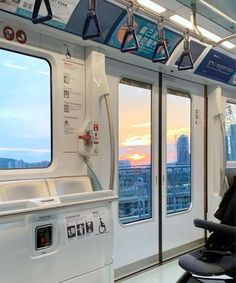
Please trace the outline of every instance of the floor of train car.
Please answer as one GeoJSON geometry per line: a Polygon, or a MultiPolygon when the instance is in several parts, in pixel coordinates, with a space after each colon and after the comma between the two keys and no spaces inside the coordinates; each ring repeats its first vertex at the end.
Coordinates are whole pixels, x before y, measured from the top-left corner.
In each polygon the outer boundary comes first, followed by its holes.
{"type": "Polygon", "coordinates": [[[180,276],[184,273],[184,270],[180,267],[178,265],[178,260],[174,260],[159,266],[148,269],[145,271],[136,274],[127,278],[116,281],[116,283],[175,283],[180,276]]]}
{"type": "MultiPolygon", "coordinates": [[[[184,270],[179,266],[178,265],[178,260],[174,260],[161,265],[156,267],[150,268],[142,272],[140,272],[132,276],[127,277],[127,278],[115,281],[117,283],[175,283],[181,276],[184,272],[184,270]]],[[[189,283],[194,283],[199,282],[194,279],[190,279],[189,283]]],[[[226,281],[219,280],[215,280],[214,283],[222,283],[226,281]]],[[[202,282],[207,283],[211,282],[213,283],[213,281],[204,279],[206,280],[202,280],[202,282]]]]}

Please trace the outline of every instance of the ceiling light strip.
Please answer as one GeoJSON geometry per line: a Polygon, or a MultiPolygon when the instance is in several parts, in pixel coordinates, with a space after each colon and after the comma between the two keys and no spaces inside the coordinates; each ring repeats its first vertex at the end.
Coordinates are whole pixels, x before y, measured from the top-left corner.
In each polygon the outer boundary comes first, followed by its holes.
{"type": "Polygon", "coordinates": [[[219,10],[215,7],[203,0],[200,0],[200,2],[209,8],[213,11],[215,12],[226,19],[235,24],[236,24],[236,21],[224,13],[219,10]]]}
{"type": "Polygon", "coordinates": [[[159,14],[160,14],[166,11],[166,8],[165,8],[158,4],[153,1],[149,0],[137,0],[138,3],[143,6],[159,14]]]}
{"type": "MultiPolygon", "coordinates": [[[[193,26],[191,22],[191,21],[188,20],[176,14],[172,16],[171,15],[170,19],[182,26],[191,30],[193,30],[193,26]]],[[[197,25],[197,27],[203,36],[215,42],[216,43],[220,42],[222,39],[221,37],[211,32],[206,29],[201,27],[202,26],[197,25]]],[[[232,49],[236,47],[234,44],[228,41],[225,41],[220,44],[229,49],[232,49]]]]}

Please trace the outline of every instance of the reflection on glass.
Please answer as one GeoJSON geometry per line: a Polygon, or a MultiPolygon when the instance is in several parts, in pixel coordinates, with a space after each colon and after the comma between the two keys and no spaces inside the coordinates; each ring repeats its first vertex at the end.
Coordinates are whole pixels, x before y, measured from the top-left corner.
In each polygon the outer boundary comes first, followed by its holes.
{"type": "Polygon", "coordinates": [[[119,162],[118,166],[119,170],[119,216],[121,223],[125,224],[150,218],[152,215],[152,196],[151,173],[151,86],[123,79],[119,85],[119,162]]]}
{"type": "Polygon", "coordinates": [[[225,135],[226,143],[226,150],[227,154],[226,156],[227,161],[236,161],[236,104],[231,103],[227,102],[226,104],[225,121],[225,129],[226,137],[225,135]]]}
{"type": "Polygon", "coordinates": [[[1,101],[0,108],[0,131],[1,135],[0,144],[0,169],[48,167],[51,162],[51,115],[50,110],[51,106],[50,95],[50,66],[46,60],[0,49],[0,72],[1,88],[0,97],[1,101]]]}
{"type": "Polygon", "coordinates": [[[171,214],[189,209],[191,202],[191,179],[190,136],[191,107],[191,100],[187,94],[170,94],[174,91],[169,90],[167,97],[167,162],[166,166],[167,180],[167,214],[171,214]]]}

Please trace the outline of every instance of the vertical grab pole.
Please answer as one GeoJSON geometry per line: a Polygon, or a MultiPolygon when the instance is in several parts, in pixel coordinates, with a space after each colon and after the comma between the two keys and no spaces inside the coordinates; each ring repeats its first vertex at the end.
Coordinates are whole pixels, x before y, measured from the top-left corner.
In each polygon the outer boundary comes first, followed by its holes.
{"type": "Polygon", "coordinates": [[[108,93],[106,94],[104,94],[106,107],[107,111],[108,123],[109,127],[110,145],[110,174],[109,189],[112,190],[113,190],[114,181],[115,169],[115,153],[114,136],[114,129],[112,121],[110,104],[109,97],[110,94],[108,93]]]}
{"type": "Polygon", "coordinates": [[[219,193],[220,196],[223,196],[224,192],[225,180],[226,164],[226,151],[225,134],[225,128],[224,117],[222,113],[221,113],[216,116],[219,118],[221,129],[222,136],[223,152],[223,159],[222,172],[222,176],[221,185],[219,193]]]}

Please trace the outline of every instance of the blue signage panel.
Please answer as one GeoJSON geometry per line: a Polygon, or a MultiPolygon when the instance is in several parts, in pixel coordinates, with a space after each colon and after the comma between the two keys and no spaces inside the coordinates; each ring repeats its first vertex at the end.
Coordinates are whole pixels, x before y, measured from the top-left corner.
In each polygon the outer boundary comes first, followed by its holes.
{"type": "MultiPolygon", "coordinates": [[[[157,43],[158,37],[158,32],[156,24],[138,15],[135,15],[134,25],[138,40],[139,44],[139,50],[132,52],[135,54],[145,58],[152,59],[153,53],[155,49],[157,43]]],[[[126,30],[127,26],[127,13],[117,24],[110,35],[110,36],[106,41],[107,44],[113,47],[120,49],[126,30]]],[[[164,32],[167,43],[167,47],[170,55],[175,48],[183,38],[180,34],[174,32],[166,28],[165,27],[164,32]]],[[[132,45],[132,38],[130,38],[130,45],[132,45]]],[[[127,45],[129,48],[129,42],[127,45]]]]}
{"type": "Polygon", "coordinates": [[[211,49],[208,53],[204,59],[195,71],[194,73],[199,75],[231,85],[236,87],[236,60],[213,49],[211,49]]]}

